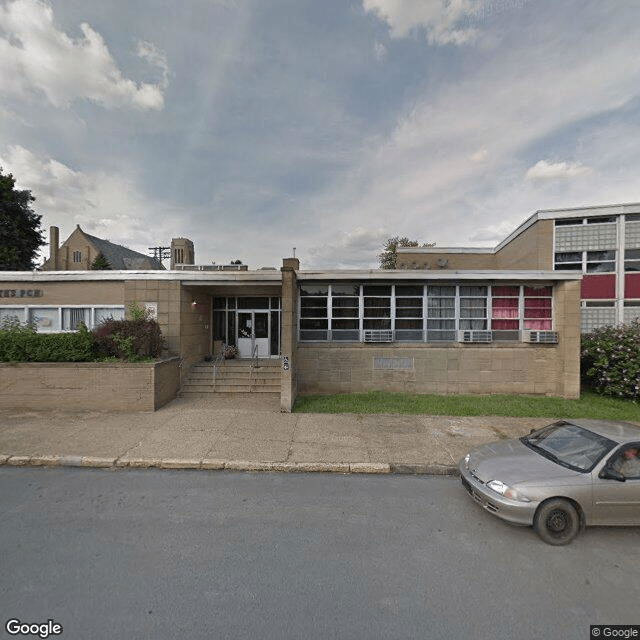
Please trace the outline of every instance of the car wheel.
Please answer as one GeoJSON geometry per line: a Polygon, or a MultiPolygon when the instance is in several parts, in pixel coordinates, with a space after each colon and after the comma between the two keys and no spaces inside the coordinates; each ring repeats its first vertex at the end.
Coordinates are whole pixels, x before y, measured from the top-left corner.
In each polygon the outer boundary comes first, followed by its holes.
{"type": "Polygon", "coordinates": [[[580,527],[580,518],[577,510],[572,503],[564,499],[551,499],[541,505],[536,512],[534,519],[534,529],[543,541],[552,545],[562,545],[567,544],[572,541],[579,531],[580,527]]]}

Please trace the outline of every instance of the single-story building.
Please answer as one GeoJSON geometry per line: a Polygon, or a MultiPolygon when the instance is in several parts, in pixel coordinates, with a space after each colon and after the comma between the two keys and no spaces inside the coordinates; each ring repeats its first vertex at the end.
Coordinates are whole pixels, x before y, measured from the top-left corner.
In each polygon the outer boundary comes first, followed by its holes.
{"type": "Polygon", "coordinates": [[[440,394],[489,393],[540,394],[572,398],[579,395],[580,304],[581,270],[484,268],[427,270],[301,270],[297,258],[285,258],[280,269],[249,270],[245,265],[199,267],[193,264],[173,264],[170,270],[100,270],[0,272],[0,321],[10,318],[33,323],[39,331],[75,331],[81,321],[91,329],[107,317],[123,317],[131,303],[144,304],[153,311],[167,341],[168,354],[182,359],[181,375],[186,382],[192,367],[219,354],[223,344],[236,346],[241,360],[254,357],[277,366],[282,410],[290,411],[297,394],[352,392],[376,389],[440,394]]]}

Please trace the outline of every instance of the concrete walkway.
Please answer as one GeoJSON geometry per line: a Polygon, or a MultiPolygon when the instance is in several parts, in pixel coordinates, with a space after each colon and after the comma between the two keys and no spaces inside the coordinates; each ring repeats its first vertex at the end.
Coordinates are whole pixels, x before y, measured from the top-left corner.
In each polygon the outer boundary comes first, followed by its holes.
{"type": "Polygon", "coordinates": [[[279,401],[259,394],[221,394],[212,399],[177,399],[155,413],[55,412],[0,410],[0,464],[14,465],[161,468],[218,469],[261,471],[303,471],[456,474],[458,460],[473,446],[507,437],[518,437],[551,422],[551,418],[448,417],[416,415],[296,414],[279,413],[279,401]]]}

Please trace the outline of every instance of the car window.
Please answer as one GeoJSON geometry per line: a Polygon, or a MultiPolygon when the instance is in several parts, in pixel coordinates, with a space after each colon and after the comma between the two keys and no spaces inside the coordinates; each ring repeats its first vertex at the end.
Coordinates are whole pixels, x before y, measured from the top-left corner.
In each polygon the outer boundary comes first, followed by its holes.
{"type": "Polygon", "coordinates": [[[527,446],[556,463],[571,469],[582,472],[588,472],[610,451],[616,446],[615,442],[576,425],[563,421],[548,426],[522,438],[521,441],[527,446]]]}
{"type": "Polygon", "coordinates": [[[612,456],[611,467],[627,479],[640,479],[640,443],[630,443],[622,447],[612,456]]]}

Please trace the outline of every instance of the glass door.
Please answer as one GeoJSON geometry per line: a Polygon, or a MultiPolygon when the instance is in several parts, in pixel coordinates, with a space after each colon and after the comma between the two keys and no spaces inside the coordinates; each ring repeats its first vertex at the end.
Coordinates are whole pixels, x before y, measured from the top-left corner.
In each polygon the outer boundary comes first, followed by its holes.
{"type": "Polygon", "coordinates": [[[237,345],[240,358],[248,358],[252,357],[254,347],[257,347],[257,353],[259,357],[267,357],[270,355],[269,344],[269,313],[256,311],[238,311],[237,334],[237,345]]]}

